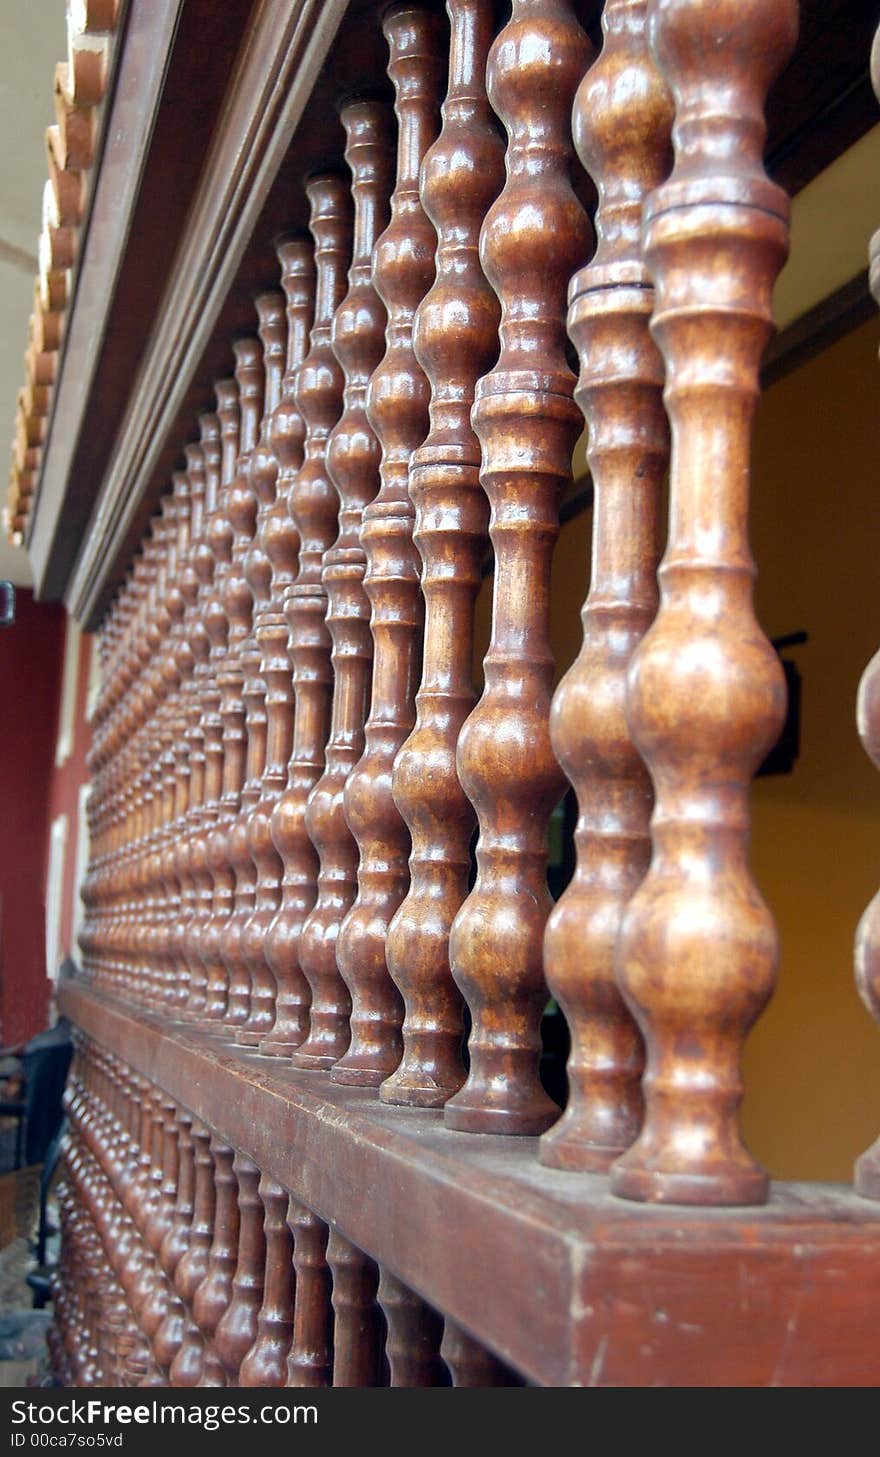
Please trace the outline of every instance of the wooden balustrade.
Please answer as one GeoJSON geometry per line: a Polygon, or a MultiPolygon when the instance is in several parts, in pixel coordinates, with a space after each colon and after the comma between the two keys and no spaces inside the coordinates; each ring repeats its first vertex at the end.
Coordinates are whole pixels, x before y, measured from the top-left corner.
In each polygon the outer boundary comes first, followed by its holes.
{"type": "MultiPolygon", "coordinates": [[[[795,0],[605,0],[601,53],[592,53],[598,9],[568,0],[447,0],[356,9],[370,36],[323,134],[320,167],[301,178],[291,149],[288,217],[267,207],[260,268],[228,303],[238,331],[211,349],[143,541],[100,629],[102,684],[93,724],[82,975],[59,993],[77,1029],[58,1199],[64,1257],[54,1283],[53,1366],[64,1383],[193,1386],[490,1386],[685,1381],[704,1369],[742,1384],[849,1370],[876,1384],[880,1367],[867,1331],[880,1295],[880,1143],[860,1159],[855,1194],[778,1191],[768,1210],[700,1209],[761,1204],[768,1182],[738,1136],[741,1044],[772,990],[776,931],[747,869],[748,784],[780,727],[785,696],[777,659],[754,618],[748,532],[749,436],[774,281],[787,251],[787,198],[762,170],[766,94],[795,41],[795,0]],[[549,630],[553,551],[576,443],[585,428],[593,494],[592,567],[579,656],[555,689],[549,630]],[[576,871],[554,908],[547,885],[547,823],[568,779],[577,798],[576,871]],[[542,1017],[552,996],[571,1032],[563,1113],[542,1079],[542,1017]],[[481,696],[473,684],[477,592],[492,573],[491,627],[481,696]],[[666,466],[670,472],[668,542],[659,562],[666,466]]],[[[857,943],[858,988],[880,1018],[878,900],[865,913],[857,943]]],[[[859,732],[880,766],[877,659],[862,679],[859,732]]]]}

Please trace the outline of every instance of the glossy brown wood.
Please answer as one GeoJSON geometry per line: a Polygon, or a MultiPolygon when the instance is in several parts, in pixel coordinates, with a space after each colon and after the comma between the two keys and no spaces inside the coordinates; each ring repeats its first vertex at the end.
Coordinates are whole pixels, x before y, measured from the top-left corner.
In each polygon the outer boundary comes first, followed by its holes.
{"type": "Polygon", "coordinates": [[[462,997],[450,973],[448,943],[451,924],[467,893],[475,815],[459,783],[455,762],[459,731],[472,706],[473,609],[487,543],[488,503],[479,481],[480,447],[470,423],[475,384],[497,358],[499,307],[478,262],[479,235],[485,213],[502,187],[504,146],[485,91],[486,60],[494,29],[495,8],[490,0],[450,0],[449,81],[440,136],[424,159],[421,189],[423,207],[437,230],[436,280],[417,311],[413,347],[431,385],[430,431],[410,463],[410,493],[416,512],[414,540],[422,560],[421,584],[425,602],[424,665],[416,706],[416,725],[395,759],[392,785],[395,802],[411,834],[410,889],[389,927],[386,951],[389,971],[404,1001],[403,1056],[396,1072],[381,1085],[383,1102],[439,1107],[464,1082],[462,997]]]}
{"type": "MultiPolygon", "coordinates": [[[[312,243],[304,238],[289,238],[279,242],[277,251],[282,270],[282,283],[287,301],[288,351],[280,401],[271,426],[271,439],[279,464],[277,488],[277,532],[280,539],[289,543],[280,553],[280,570],[273,571],[271,629],[269,645],[287,653],[286,677],[293,691],[289,628],[284,609],[286,596],[297,575],[300,534],[291,510],[292,493],[303,458],[305,427],[296,394],[299,371],[308,351],[315,304],[315,269],[312,243]]],[[[303,1041],[307,1031],[309,989],[299,971],[298,948],[301,920],[296,855],[299,830],[295,808],[299,791],[290,781],[290,754],[285,770],[285,784],[274,807],[271,820],[272,837],[283,866],[279,908],[267,932],[264,949],[266,960],[276,980],[275,1019],[271,1033],[263,1043],[264,1052],[285,1051],[303,1041]]],[[[287,704],[287,688],[280,678],[274,681],[287,704]]],[[[293,742],[293,721],[284,728],[293,742]]]]}
{"type": "Polygon", "coordinates": [[[212,698],[213,684],[212,640],[206,622],[215,569],[215,554],[211,544],[221,473],[220,419],[215,413],[200,416],[200,446],[204,462],[204,506],[198,529],[194,531],[193,565],[199,582],[189,641],[194,664],[185,738],[190,767],[190,789],[187,813],[187,850],[185,860],[193,890],[181,932],[183,952],[189,971],[189,994],[185,1010],[189,1019],[206,1015],[221,997],[225,1007],[225,972],[221,983],[210,986],[206,964],[201,953],[201,932],[211,918],[213,885],[207,858],[209,828],[216,817],[222,768],[219,735],[220,724],[212,698]],[[217,733],[209,732],[211,723],[217,723],[217,733]]]}
{"type": "Polygon", "coordinates": [[[274,828],[284,841],[285,981],[279,983],[279,1005],[285,1009],[285,1021],[276,1025],[264,1049],[279,1053],[298,1051],[295,1058],[311,1059],[313,1047],[302,1037],[304,1004],[317,998],[300,961],[301,928],[316,898],[317,858],[306,827],[305,814],[309,794],[322,773],[332,697],[331,645],[325,622],[327,603],[321,577],[324,553],[336,537],[338,498],[326,466],[327,441],[342,409],[343,376],[329,342],[333,317],[342,299],[352,243],[351,199],[347,182],[342,175],[324,174],[311,178],[306,186],[311,208],[310,222],[317,276],[314,319],[308,352],[297,375],[296,400],[305,425],[304,457],[290,499],[290,509],[300,537],[299,568],[296,580],[285,592],[296,705],[294,736],[285,792],[280,800],[274,828]]]}
{"type": "Polygon", "coordinates": [[[213,1135],[210,1146],[214,1164],[215,1204],[215,1221],[207,1273],[196,1291],[193,1303],[193,1316],[202,1340],[192,1352],[190,1369],[184,1372],[183,1363],[177,1368],[178,1376],[191,1375],[194,1379],[185,1383],[200,1386],[221,1386],[225,1384],[224,1368],[214,1347],[214,1336],[231,1300],[233,1279],[236,1269],[240,1225],[237,1180],[233,1165],[234,1150],[213,1135]]]}
{"type": "Polygon", "coordinates": [[[374,287],[387,308],[386,351],[369,384],[368,417],[381,447],[380,492],[363,511],[362,541],[367,563],[364,585],[370,602],[373,645],[372,693],[363,754],[347,780],[344,800],[345,816],[360,853],[357,896],[338,934],[338,966],[351,995],[351,1044],[330,1075],[339,1082],[376,1086],[395,1070],[401,1054],[402,1001],[387,969],[385,944],[388,927],[408,888],[409,834],[392,798],[393,759],[414,723],[414,700],[420,668],[422,614],[416,550],[412,540],[414,511],[408,488],[409,458],[427,434],[429,386],[412,348],[415,311],[433,281],[436,235],[419,197],[419,169],[427,149],[438,133],[443,68],[441,17],[427,8],[396,4],[385,11],[383,19],[398,126],[397,172],[389,225],[376,244],[373,269],[374,287]]]}
{"type": "Polygon", "coordinates": [[[201,693],[206,764],[205,795],[202,822],[204,827],[206,876],[203,883],[202,912],[195,929],[195,947],[205,969],[206,985],[205,1019],[209,1023],[234,1021],[244,1015],[240,1004],[230,1005],[229,975],[221,951],[222,935],[234,906],[235,881],[227,852],[227,838],[239,806],[244,774],[244,719],[237,674],[223,674],[229,637],[229,621],[224,605],[225,585],[232,566],[234,531],[228,512],[228,497],[238,458],[240,414],[236,381],[230,378],[216,382],[215,391],[221,438],[221,455],[215,504],[208,525],[208,540],[215,562],[204,618],[211,646],[201,693]]]}
{"type": "Polygon", "coordinates": [[[541,1139],[541,1162],[559,1167],[603,1170],[633,1142],[641,1124],[642,1039],[619,993],[614,973],[614,949],[623,910],[649,865],[652,798],[651,779],[631,741],[625,718],[626,677],[632,653],[656,614],[661,488],[669,458],[668,427],[662,402],[663,364],[648,331],[654,295],[640,248],[643,199],[665,179],[671,164],[672,100],[648,52],[645,0],[608,0],[603,13],[604,46],[578,90],[573,115],[578,154],[598,187],[597,251],[590,265],[574,276],[570,287],[569,332],[579,351],[581,372],[576,394],[589,426],[588,458],[594,493],[590,590],[582,613],[583,639],[580,654],[555,693],[551,713],[551,741],[578,798],[575,876],[551,914],[543,940],[547,986],[565,1013],[573,1047],[567,1063],[568,1101],[562,1119],[541,1139]]]}
{"type": "Polygon", "coordinates": [[[767,1177],[740,1141],[737,1113],[742,1094],[740,1061],[743,1039],[772,992],[777,952],[776,927],[746,868],[749,780],[780,733],[786,692],[778,658],[756,622],[751,601],[755,571],[747,539],[750,433],[761,353],[772,331],[771,289],[787,252],[788,199],[762,170],[763,99],[794,45],[798,17],[795,3],[700,4],[689,0],[660,0],[651,15],[651,47],[676,100],[673,177],[645,205],[645,254],[657,291],[652,329],[666,363],[666,401],[672,432],[669,541],[660,571],[661,601],[657,619],[632,658],[626,715],[636,744],[650,769],[656,794],[650,870],[625,911],[617,950],[620,985],[646,1040],[645,1120],[641,1136],[613,1167],[611,1188],[624,1197],[664,1202],[746,1205],[767,1199],[767,1177]]]}
{"type": "Polygon", "coordinates": [[[207,1129],[195,1119],[192,1129],[195,1180],[193,1212],[187,1247],[175,1271],[174,1279],[175,1289],[182,1303],[183,1313],[181,1324],[168,1338],[169,1350],[176,1343],[168,1368],[169,1385],[186,1386],[194,1383],[187,1378],[196,1374],[189,1364],[193,1356],[198,1356],[203,1341],[193,1316],[193,1302],[200,1284],[207,1276],[214,1224],[215,1204],[214,1167],[210,1147],[210,1135],[207,1129]]]}
{"type": "Polygon", "coordinates": [[[551,750],[548,725],[553,664],[549,644],[550,563],[558,529],[558,501],[570,474],[571,454],[582,423],[565,354],[564,303],[567,281],[588,250],[589,225],[568,180],[572,150],[568,121],[572,100],[592,52],[567,0],[515,0],[510,21],[493,45],[488,64],[489,98],[508,129],[506,186],[486,217],[481,240],[482,265],[501,302],[501,350],[497,365],[477,385],[473,422],[483,449],[482,481],[491,505],[490,534],[495,554],[491,643],[484,663],[485,690],[459,736],[458,773],[479,820],[476,884],[453,923],[450,945],[452,972],[471,1009],[470,1068],[466,1084],[444,1107],[447,1125],[466,1132],[540,1133],[558,1112],[539,1082],[540,1020],[546,994],[541,962],[542,936],[550,904],[546,881],[546,836],[549,815],[560,794],[560,770],[551,750]]]}
{"type": "Polygon", "coordinates": [[[448,1377],[440,1357],[440,1347],[443,1331],[442,1318],[414,1293],[387,1270],[381,1269],[376,1297],[386,1320],[385,1352],[391,1387],[435,1387],[447,1384],[448,1377]]]}
{"type": "Polygon", "coordinates": [[[248,843],[249,823],[259,797],[266,752],[266,718],[264,696],[258,679],[259,655],[251,636],[254,604],[246,566],[255,535],[258,503],[251,479],[251,466],[257,443],[264,402],[265,379],[262,350],[258,339],[249,338],[233,342],[241,413],[239,448],[235,473],[227,494],[227,510],[233,530],[232,558],[224,581],[222,602],[228,623],[228,641],[219,680],[225,696],[221,713],[237,733],[242,732],[245,751],[244,773],[238,809],[227,829],[225,853],[235,879],[233,907],[220,935],[220,952],[229,976],[229,998],[226,1021],[235,1022],[234,1038],[250,1046],[260,1039],[251,1022],[251,979],[243,939],[255,905],[256,873],[248,843]]]}
{"type": "Polygon", "coordinates": [[[262,1303],[257,1320],[256,1339],[241,1364],[238,1383],[242,1386],[259,1386],[280,1387],[284,1385],[287,1372],[287,1359],[293,1332],[294,1285],[293,1280],[293,1238],[287,1223],[288,1195],[275,1181],[264,1175],[259,1180],[259,1194],[264,1208],[265,1266],[262,1303]]]}
{"type": "Polygon", "coordinates": [[[444,1322],[440,1353],[449,1372],[454,1387],[481,1387],[522,1385],[520,1378],[452,1321],[447,1318],[444,1322]]]}
{"type": "Polygon", "coordinates": [[[250,742],[252,734],[266,735],[254,760],[255,789],[248,795],[247,844],[255,874],[254,908],[241,929],[241,953],[248,970],[250,983],[248,1019],[240,1031],[261,1037],[274,1023],[276,983],[265,957],[266,936],[280,904],[280,884],[283,868],[271,835],[271,815],[286,782],[292,735],[293,693],[289,678],[285,636],[281,624],[263,626],[270,613],[273,569],[267,546],[266,531],[275,497],[278,468],[269,437],[280,396],[286,351],[285,295],[274,292],[260,295],[256,301],[264,359],[265,393],[259,439],[249,465],[249,480],[258,502],[254,539],[245,557],[245,572],[253,599],[251,627],[241,655],[247,675],[243,692],[250,706],[246,726],[250,742]]]}
{"type": "Polygon", "coordinates": [[[381,1313],[375,1301],[380,1274],[376,1264],[348,1241],[337,1229],[331,1229],[326,1246],[326,1260],[332,1274],[332,1304],[334,1316],[332,1386],[337,1387],[372,1387],[388,1384],[383,1378],[383,1325],[381,1313]]]}
{"type": "Polygon", "coordinates": [[[210,1108],[223,1138],[249,1144],[254,1162],[326,1223],[345,1211],[348,1243],[399,1272],[400,1279],[528,1379],[541,1385],[870,1384],[880,1380],[875,1327],[880,1288],[880,1208],[841,1186],[776,1184],[768,1207],[754,1210],[659,1209],[611,1197],[606,1177],[535,1168],[535,1145],[527,1140],[461,1140],[439,1126],[438,1113],[390,1110],[363,1093],[216,1042],[72,982],[61,986],[60,1008],[95,1041],[112,1049],[131,1071],[143,1107],[150,1103],[148,1075],[201,1118],[210,1108]]]}
{"type": "MultiPolygon", "coordinates": [[[[880,890],[861,917],[856,935],[855,948],[856,985],[863,1001],[871,1015],[880,1023],[880,890]]],[[[880,651],[865,668],[859,687],[857,703],[857,727],[862,744],[875,765],[880,769],[880,651]]],[[[880,1134],[874,1144],[856,1160],[854,1183],[858,1192],[867,1198],[880,1199],[880,1134]]],[[[871,238],[869,254],[871,292],[880,305],[880,230],[871,238]]],[[[875,93],[880,100],[880,29],[875,36],[871,56],[871,70],[875,93]]]]}
{"type": "Polygon", "coordinates": [[[327,1225],[291,1195],[288,1204],[288,1222],[294,1242],[293,1261],[295,1276],[294,1326],[287,1360],[286,1383],[287,1387],[329,1387],[332,1383],[332,1338],[333,1311],[331,1304],[332,1277],[326,1257],[328,1230],[327,1225]]]}
{"type": "Polygon", "coordinates": [[[343,411],[327,442],[327,468],[339,495],[339,536],[325,554],[321,578],[328,598],[326,622],[332,643],[333,701],[324,772],[311,792],[306,808],[306,828],[319,859],[316,901],[302,928],[300,956],[312,990],[308,1045],[329,1064],[348,1048],[351,999],[337,968],[338,931],[356,895],[358,851],[344,816],[343,797],[348,776],[363,752],[372,667],[372,638],[369,631],[369,604],[362,585],[367,562],[360,541],[361,514],[379,489],[379,445],[366,414],[366,388],[384,350],[385,309],[372,282],[372,256],[375,243],[387,222],[393,162],[391,108],[383,102],[367,99],[350,102],[339,113],[346,135],[346,159],[352,175],[354,206],[353,252],[347,292],[334,317],[330,344],[345,376],[343,411]]]}

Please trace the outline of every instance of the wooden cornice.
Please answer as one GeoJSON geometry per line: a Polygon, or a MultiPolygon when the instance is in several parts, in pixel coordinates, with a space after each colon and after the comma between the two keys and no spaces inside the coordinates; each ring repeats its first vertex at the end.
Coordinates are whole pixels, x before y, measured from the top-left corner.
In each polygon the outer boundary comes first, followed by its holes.
{"type": "Polygon", "coordinates": [[[107,564],[114,559],[155,469],[157,459],[230,288],[263,203],[289,144],[346,6],[344,0],[262,0],[245,37],[212,148],[204,168],[189,219],[110,462],[96,511],[65,600],[78,620],[92,628],[100,612],[107,564]]]}

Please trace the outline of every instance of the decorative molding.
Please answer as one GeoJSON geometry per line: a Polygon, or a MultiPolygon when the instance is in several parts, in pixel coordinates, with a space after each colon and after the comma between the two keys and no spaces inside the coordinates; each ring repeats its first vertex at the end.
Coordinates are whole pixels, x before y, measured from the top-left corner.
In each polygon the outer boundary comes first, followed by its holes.
{"type": "Polygon", "coordinates": [[[129,404],[66,600],[72,612],[83,623],[94,627],[105,580],[146,490],[168,434],[183,401],[280,164],[286,152],[346,6],[345,0],[263,0],[242,48],[238,67],[231,80],[212,150],[206,162],[174,268],[129,404]]]}

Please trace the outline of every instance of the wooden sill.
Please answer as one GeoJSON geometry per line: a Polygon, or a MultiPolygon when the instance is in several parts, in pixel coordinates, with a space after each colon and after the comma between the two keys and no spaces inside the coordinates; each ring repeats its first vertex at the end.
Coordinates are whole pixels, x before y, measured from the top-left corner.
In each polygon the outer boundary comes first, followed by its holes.
{"type": "Polygon", "coordinates": [[[538,1385],[668,1386],[876,1385],[880,1380],[880,1207],[839,1185],[778,1184],[762,1210],[704,1210],[638,1206],[611,1197],[604,1177],[551,1171],[537,1164],[535,1140],[457,1134],[443,1127],[441,1112],[388,1108],[371,1091],[338,1087],[327,1074],[303,1072],[110,999],[70,979],[59,987],[59,1007],[75,1024],[171,1095],[334,1227],[538,1385]]]}

